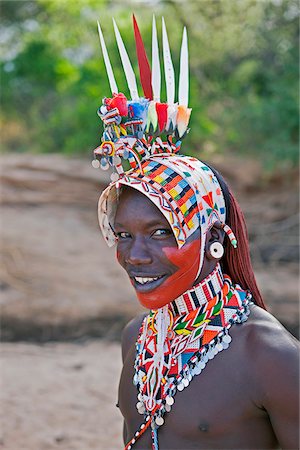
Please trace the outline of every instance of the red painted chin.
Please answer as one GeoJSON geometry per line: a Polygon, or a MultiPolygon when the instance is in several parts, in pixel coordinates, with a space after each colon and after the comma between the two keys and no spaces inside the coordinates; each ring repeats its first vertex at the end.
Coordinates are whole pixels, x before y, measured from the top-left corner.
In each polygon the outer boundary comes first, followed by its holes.
{"type": "Polygon", "coordinates": [[[198,272],[200,256],[200,239],[196,239],[190,243],[184,245],[181,249],[169,247],[163,249],[169,261],[179,269],[176,272],[162,280],[160,284],[149,292],[141,292],[136,289],[137,296],[141,304],[148,309],[152,309],[155,310],[164,306],[174,300],[192,287],[196,278],[198,272]]]}

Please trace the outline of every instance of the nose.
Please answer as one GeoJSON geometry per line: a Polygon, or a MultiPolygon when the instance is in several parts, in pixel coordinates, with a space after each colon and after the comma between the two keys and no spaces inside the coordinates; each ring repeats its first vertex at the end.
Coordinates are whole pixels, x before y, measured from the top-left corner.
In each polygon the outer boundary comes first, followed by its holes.
{"type": "Polygon", "coordinates": [[[150,264],[152,261],[152,257],[150,252],[143,238],[135,237],[137,238],[132,239],[132,242],[125,259],[125,262],[132,265],[141,265],[150,264]]]}

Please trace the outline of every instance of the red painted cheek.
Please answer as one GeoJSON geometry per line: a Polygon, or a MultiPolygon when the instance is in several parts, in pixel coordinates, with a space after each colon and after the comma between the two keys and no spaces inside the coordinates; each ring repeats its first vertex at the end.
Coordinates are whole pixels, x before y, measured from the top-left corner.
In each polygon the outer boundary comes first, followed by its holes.
{"type": "Polygon", "coordinates": [[[171,302],[184,293],[184,292],[192,287],[196,278],[199,266],[200,254],[200,239],[196,239],[192,242],[185,245],[180,249],[172,247],[173,248],[164,248],[163,250],[169,261],[178,268],[175,273],[167,278],[164,283],[154,290],[148,293],[136,293],[141,304],[147,308],[152,309],[157,309],[171,302]]]}

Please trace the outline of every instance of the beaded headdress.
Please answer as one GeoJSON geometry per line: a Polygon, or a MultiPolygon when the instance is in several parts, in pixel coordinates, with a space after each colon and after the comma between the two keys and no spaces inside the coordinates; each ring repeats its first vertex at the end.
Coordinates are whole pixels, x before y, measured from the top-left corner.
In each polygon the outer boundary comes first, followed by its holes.
{"type": "Polygon", "coordinates": [[[99,201],[98,213],[101,230],[109,246],[113,245],[116,239],[113,228],[113,223],[117,205],[119,187],[127,185],[143,193],[159,208],[170,224],[180,248],[195,231],[201,229],[201,249],[199,273],[202,267],[206,232],[216,223],[221,225],[235,247],[236,240],[230,228],[225,224],[226,214],[224,197],[217,178],[209,167],[197,159],[179,154],[181,141],[187,133],[191,110],[188,106],[188,93],[189,89],[187,32],[184,27],[181,47],[178,98],[178,103],[175,103],[175,76],[165,22],[162,18],[162,34],[164,67],[166,84],[167,103],[161,103],[160,95],[161,85],[161,77],[156,22],[154,16],[152,26],[152,71],[137,23],[133,15],[133,20],[137,57],[144,97],[139,97],[136,78],[115,20],[113,24],[117,43],[131,98],[127,99],[118,89],[100,25],[98,27],[101,46],[113,98],[105,98],[97,112],[104,124],[104,130],[100,146],[94,150],[93,166],[106,170],[112,166],[111,183],[102,194],[99,201]],[[123,166],[125,160],[131,169],[126,171],[123,166]]]}

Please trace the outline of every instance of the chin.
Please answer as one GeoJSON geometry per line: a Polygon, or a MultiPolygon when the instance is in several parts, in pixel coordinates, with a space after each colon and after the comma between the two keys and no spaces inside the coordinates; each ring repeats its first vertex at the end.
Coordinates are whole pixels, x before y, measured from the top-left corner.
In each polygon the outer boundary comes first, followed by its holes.
{"type": "Polygon", "coordinates": [[[141,305],[148,309],[155,310],[163,307],[175,300],[177,298],[193,286],[194,281],[196,274],[192,273],[183,273],[180,277],[176,277],[172,276],[163,283],[157,288],[152,291],[148,292],[140,292],[136,291],[137,296],[139,301],[141,305]],[[176,279],[171,279],[174,277],[176,279]]]}

